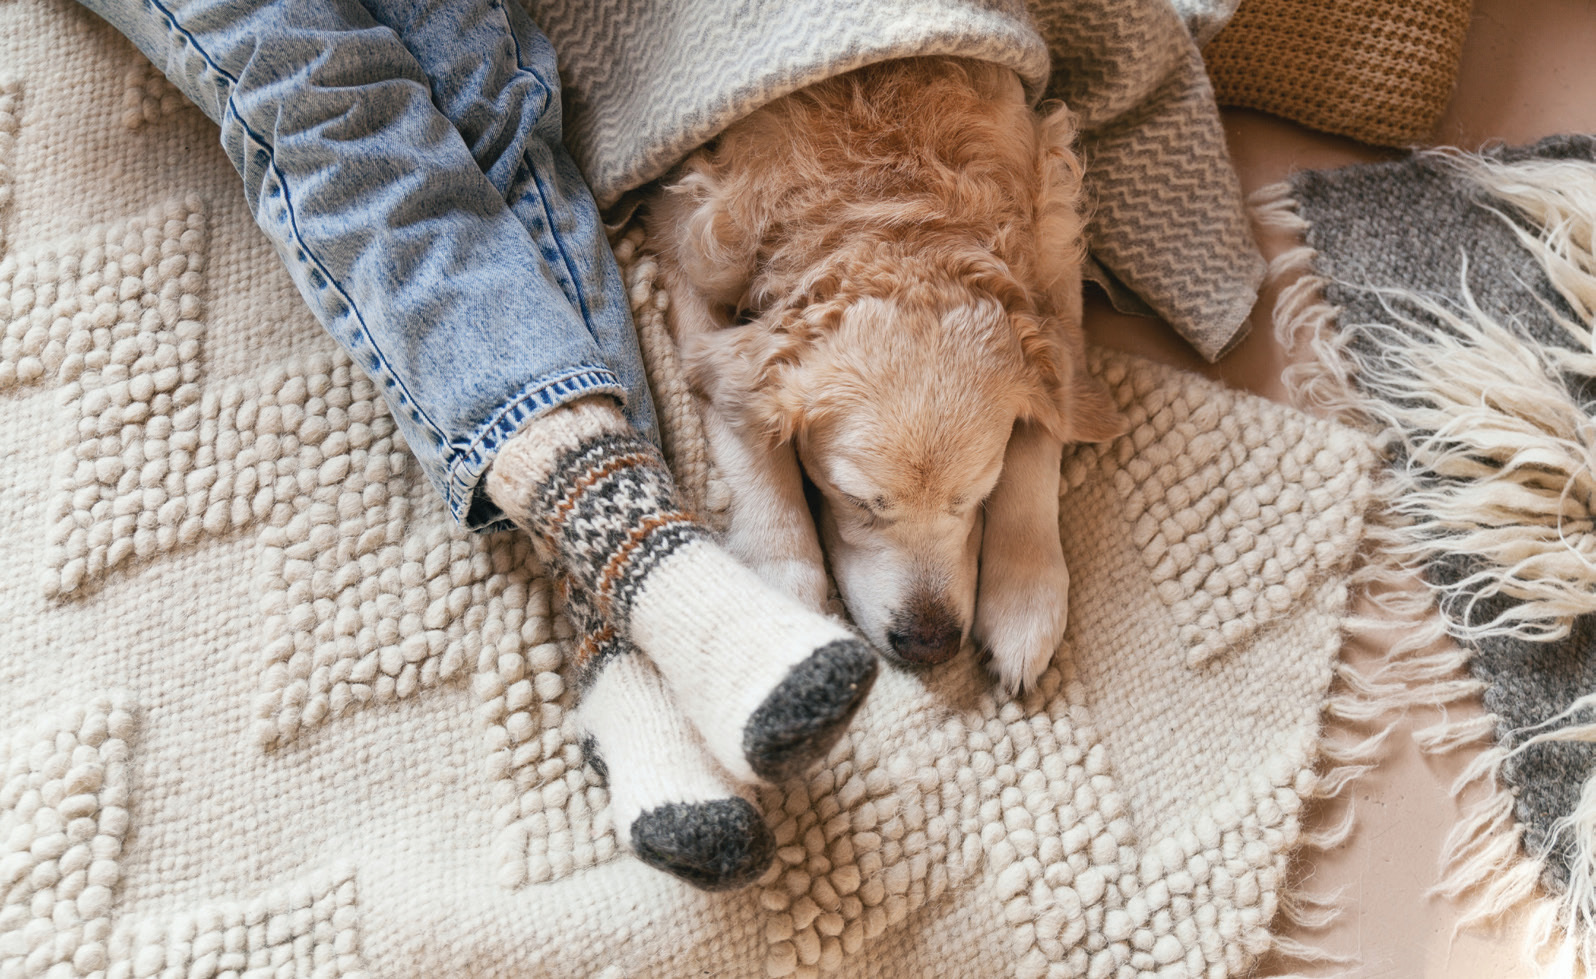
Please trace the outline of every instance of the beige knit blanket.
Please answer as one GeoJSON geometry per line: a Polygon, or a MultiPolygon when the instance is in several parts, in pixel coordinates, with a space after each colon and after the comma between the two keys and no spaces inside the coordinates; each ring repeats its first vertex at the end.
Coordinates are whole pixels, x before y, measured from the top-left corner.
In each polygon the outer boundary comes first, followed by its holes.
{"type": "Polygon", "coordinates": [[[794,0],[526,0],[527,7],[558,52],[567,143],[602,207],[663,174],[699,145],[771,100],[837,74],[885,59],[937,55],[973,58],[1012,68],[1031,96],[1064,101],[1076,118],[1089,216],[1087,272],[1122,310],[1157,314],[1210,361],[1220,357],[1244,337],[1265,266],[1250,233],[1213,94],[1198,48],[1234,9],[1235,0],[877,0],[866,3],[794,0]]]}
{"type": "MultiPolygon", "coordinates": [[[[1122,440],[1069,455],[1061,530],[1075,581],[1070,638],[1036,694],[1010,702],[966,655],[924,678],[888,668],[850,732],[817,774],[760,798],[780,845],[778,867],[744,892],[702,894],[619,853],[602,790],[571,739],[565,627],[550,611],[550,588],[517,535],[473,537],[456,530],[401,445],[375,391],[312,321],[247,210],[212,129],[110,30],[68,0],[0,0],[0,674],[0,977],[333,977],[1018,976],[1239,975],[1268,947],[1305,800],[1345,780],[1315,775],[1321,708],[1336,660],[1351,557],[1369,490],[1369,451],[1353,432],[1164,368],[1105,354],[1096,362],[1135,427],[1122,440]]],[[[717,487],[663,331],[652,262],[630,238],[619,244],[674,460],[712,510],[717,487]]]]}

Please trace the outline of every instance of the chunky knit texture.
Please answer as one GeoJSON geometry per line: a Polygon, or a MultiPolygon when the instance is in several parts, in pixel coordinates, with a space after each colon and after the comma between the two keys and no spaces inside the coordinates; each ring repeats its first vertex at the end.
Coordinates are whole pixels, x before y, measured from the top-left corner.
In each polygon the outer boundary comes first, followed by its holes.
{"type": "MultiPolygon", "coordinates": [[[[7,203],[0,207],[0,823],[0,969],[80,976],[246,974],[333,977],[873,976],[1247,975],[1281,915],[1306,907],[1285,869],[1300,848],[1334,841],[1303,833],[1303,803],[1346,782],[1321,754],[1320,715],[1335,668],[1364,487],[1357,479],[1331,494],[1308,486],[1326,472],[1368,472],[1365,441],[1353,431],[1179,373],[1113,355],[1092,362],[1132,417],[1132,430],[1108,446],[1070,452],[1060,528],[1072,572],[1071,633],[1035,693],[1010,701],[967,655],[923,676],[885,668],[862,709],[815,771],[754,795],[777,847],[771,868],[744,891],[704,893],[631,857],[598,772],[584,762],[571,628],[526,533],[463,534],[411,461],[379,397],[314,321],[250,215],[211,125],[184,106],[127,119],[136,53],[71,1],[3,0],[0,11],[0,138],[7,203]],[[1229,616],[1228,594],[1257,624],[1214,640],[1194,666],[1180,616],[1229,616]],[[1217,556],[1235,525],[1240,583],[1172,553],[1217,556]],[[1280,613],[1256,600],[1278,583],[1293,595],[1280,613]]],[[[713,525],[723,494],[665,335],[653,262],[629,232],[617,242],[682,500],[713,525]]]]}
{"type": "Polygon", "coordinates": [[[778,780],[801,774],[826,752],[867,695],[879,667],[873,650],[838,622],[809,611],[768,586],[724,552],[678,502],[672,477],[656,447],[629,429],[617,407],[607,399],[591,397],[536,418],[502,448],[487,477],[488,491],[503,512],[528,527],[572,584],[622,636],[637,644],[659,668],[715,757],[737,778],[778,780]]]}
{"type": "Polygon", "coordinates": [[[1317,0],[1244,0],[1223,30],[1202,51],[1219,104],[1261,109],[1315,129],[1378,145],[1406,147],[1425,141],[1433,132],[1451,97],[1470,20],[1470,0],[1417,3],[1389,3],[1379,0],[1327,3],[1317,0]]]}
{"type": "Polygon", "coordinates": [[[576,640],[571,671],[577,678],[581,702],[576,715],[585,760],[603,779],[609,794],[610,815],[620,838],[643,861],[708,891],[745,886],[765,871],[774,856],[774,841],[759,811],[736,788],[707,753],[696,731],[687,723],[653,665],[611,626],[582,591],[562,588],[566,612],[576,626],[576,640]]]}
{"type": "Polygon", "coordinates": [[[755,0],[730,12],[715,0],[534,0],[527,5],[559,53],[568,143],[603,207],[663,174],[694,149],[755,108],[807,85],[880,60],[925,55],[961,56],[1012,67],[1032,96],[1064,100],[1077,115],[1091,218],[1088,239],[1094,262],[1091,270],[1123,309],[1156,312],[1207,358],[1216,359],[1242,338],[1264,268],[1247,226],[1209,82],[1187,23],[1205,35],[1229,12],[1228,0],[1184,0],[1179,15],[1167,0],[897,0],[839,5],[829,0],[755,0]]]}

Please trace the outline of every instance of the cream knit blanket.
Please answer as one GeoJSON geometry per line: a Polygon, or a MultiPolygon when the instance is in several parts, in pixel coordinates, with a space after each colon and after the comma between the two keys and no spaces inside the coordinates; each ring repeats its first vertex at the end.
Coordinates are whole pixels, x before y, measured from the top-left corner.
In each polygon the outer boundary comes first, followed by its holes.
{"type": "Polygon", "coordinates": [[[1241,339],[1265,269],[1242,211],[1239,183],[1231,167],[1214,97],[1194,38],[1206,41],[1235,7],[1235,0],[1018,0],[874,0],[864,4],[828,0],[747,0],[732,6],[715,0],[528,0],[527,6],[560,55],[567,142],[603,207],[661,174],[728,125],[781,95],[862,65],[886,59],[922,55],[962,56],[1002,64],[1016,71],[1033,97],[1063,100],[1077,117],[1091,215],[1089,272],[1123,310],[1157,313],[1208,359],[1216,359],[1241,339]]]}
{"type": "MultiPolygon", "coordinates": [[[[1267,947],[1304,800],[1344,780],[1316,775],[1321,709],[1339,648],[1349,559],[1359,539],[1371,456],[1353,432],[1170,370],[1107,354],[1097,364],[1135,425],[1126,438],[1069,455],[1062,529],[1075,583],[1070,639],[1035,695],[1010,703],[967,657],[923,678],[888,668],[850,732],[814,777],[760,799],[782,848],[772,874],[745,892],[701,894],[618,853],[601,789],[570,738],[565,627],[550,611],[550,589],[518,535],[471,537],[457,530],[410,460],[376,394],[314,323],[249,215],[212,129],[108,28],[68,0],[0,0],[0,681],[0,977],[104,977],[779,976],[1238,976],[1267,947]]],[[[651,260],[630,239],[619,246],[682,478],[713,505],[716,485],[663,332],[651,260]]]]}

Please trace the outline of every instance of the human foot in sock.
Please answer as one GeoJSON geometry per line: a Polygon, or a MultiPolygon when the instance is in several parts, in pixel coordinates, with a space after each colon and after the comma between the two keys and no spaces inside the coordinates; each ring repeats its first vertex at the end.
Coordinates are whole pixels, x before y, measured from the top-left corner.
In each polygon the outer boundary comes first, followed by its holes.
{"type": "Polygon", "coordinates": [[[672,701],[661,677],[639,652],[610,628],[578,591],[568,590],[567,611],[578,631],[575,678],[580,700],[575,714],[589,762],[607,779],[611,812],[619,835],[642,861],[705,890],[726,890],[750,884],[768,868],[775,850],[774,838],[756,808],[740,795],[704,749],[698,737],[672,701]]]}
{"type": "Polygon", "coordinates": [[[872,649],[838,622],[811,611],[772,589],[715,544],[709,532],[678,505],[670,472],[651,443],[631,429],[611,400],[594,396],[541,415],[501,448],[486,480],[493,502],[540,538],[574,586],[591,594],[605,619],[646,653],[668,684],[679,707],[698,729],[712,755],[737,779],[782,780],[806,770],[828,751],[866,696],[879,667],[872,649]]]}

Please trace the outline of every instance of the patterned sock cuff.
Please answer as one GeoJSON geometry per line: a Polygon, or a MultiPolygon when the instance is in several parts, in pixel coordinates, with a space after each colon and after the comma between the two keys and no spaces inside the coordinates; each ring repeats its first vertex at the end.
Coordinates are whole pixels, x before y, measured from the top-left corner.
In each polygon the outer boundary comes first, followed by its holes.
{"type": "Polygon", "coordinates": [[[524,525],[534,522],[528,508],[538,489],[550,476],[564,453],[600,436],[635,434],[614,401],[606,396],[592,396],[579,399],[536,417],[502,445],[485,477],[486,489],[493,502],[513,520],[524,525]]]}
{"type": "Polygon", "coordinates": [[[488,489],[496,504],[529,529],[551,555],[575,587],[591,596],[606,621],[623,627],[631,603],[648,572],[685,543],[708,534],[678,501],[673,479],[656,446],[630,428],[610,401],[585,399],[540,418],[504,446],[489,472],[488,489]]]}
{"type": "Polygon", "coordinates": [[[606,621],[586,592],[567,578],[561,578],[557,587],[558,598],[575,631],[575,644],[571,667],[571,679],[575,683],[578,700],[591,687],[608,662],[615,657],[634,653],[636,649],[619,636],[612,625],[606,621]]]}
{"type": "Polygon", "coordinates": [[[648,572],[683,545],[707,534],[677,501],[673,479],[654,445],[637,435],[603,435],[566,452],[538,490],[533,505],[536,531],[555,548],[563,567],[576,584],[592,596],[604,618],[621,627],[626,623],[632,603],[648,572]]]}

